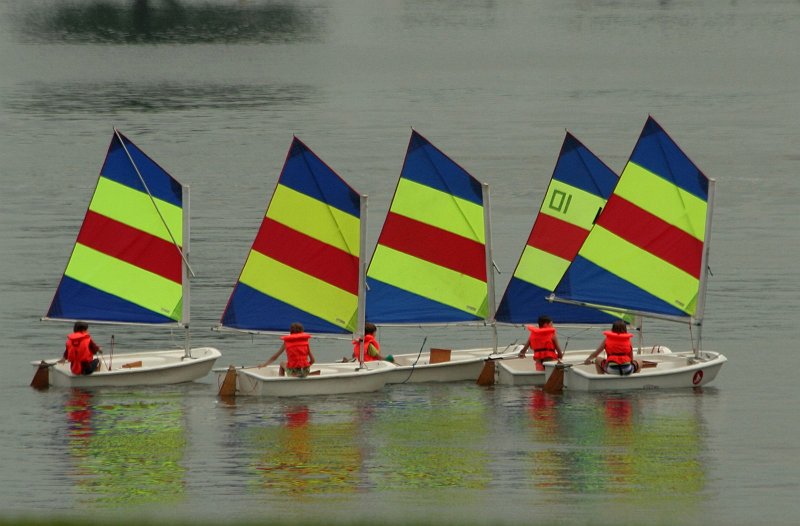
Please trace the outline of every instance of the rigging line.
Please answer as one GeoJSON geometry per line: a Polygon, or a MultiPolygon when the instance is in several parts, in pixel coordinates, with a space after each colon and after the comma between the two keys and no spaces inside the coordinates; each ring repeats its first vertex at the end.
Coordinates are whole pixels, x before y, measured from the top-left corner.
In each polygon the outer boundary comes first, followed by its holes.
{"type": "MultiPolygon", "coordinates": [[[[119,131],[115,128],[113,128],[115,135],[120,142],[131,164],[136,172],[156,211],[174,246],[178,252],[184,264],[192,277],[196,276],[190,265],[186,257],[177,242],[172,232],[162,214],[139,169],[132,157],[119,131]]],[[[181,203],[182,213],[184,210],[184,203],[181,203]]]]}
{"type": "Polygon", "coordinates": [[[427,340],[427,335],[423,340],[422,345],[421,345],[417,356],[415,360],[412,364],[408,375],[406,379],[405,379],[400,383],[402,384],[406,383],[411,377],[415,370],[415,368],[421,356],[422,351],[427,340]]]}

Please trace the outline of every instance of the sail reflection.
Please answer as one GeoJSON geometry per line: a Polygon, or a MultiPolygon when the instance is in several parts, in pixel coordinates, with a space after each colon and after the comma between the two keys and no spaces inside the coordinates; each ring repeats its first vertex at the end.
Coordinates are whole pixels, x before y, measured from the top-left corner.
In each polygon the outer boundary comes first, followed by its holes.
{"type": "Polygon", "coordinates": [[[341,414],[331,421],[322,415],[317,415],[306,404],[287,402],[283,409],[283,417],[274,425],[250,428],[247,432],[249,446],[260,453],[253,467],[257,474],[253,481],[261,489],[274,490],[286,495],[297,497],[323,493],[350,493],[358,490],[362,460],[362,452],[359,446],[359,420],[357,407],[353,412],[345,412],[346,418],[340,422],[341,414]]]}
{"type": "Polygon", "coordinates": [[[704,431],[699,406],[702,396],[696,396],[688,410],[679,404],[686,404],[686,398],[674,399],[663,394],[643,393],[606,393],[568,401],[562,397],[554,397],[537,390],[532,392],[529,406],[531,418],[530,427],[538,442],[550,445],[532,453],[531,461],[534,486],[540,489],[553,491],[559,494],[577,492],[604,495],[620,495],[627,499],[650,499],[657,494],[661,503],[681,498],[683,509],[700,494],[706,483],[702,441],[704,431]]]}
{"type": "Polygon", "coordinates": [[[74,388],[64,402],[68,426],[67,442],[72,465],[67,474],[75,481],[76,502],[98,508],[112,508],[121,505],[135,505],[149,503],[163,504],[182,499],[184,490],[184,469],[181,465],[186,444],[180,400],[159,396],[157,400],[134,393],[101,394],[74,388]]]}
{"type": "Polygon", "coordinates": [[[23,84],[5,94],[2,99],[3,106],[10,110],[29,115],[51,116],[72,114],[113,115],[131,111],[159,113],[166,111],[186,111],[200,109],[241,110],[258,109],[309,102],[314,96],[314,89],[305,85],[289,84],[285,85],[207,84],[171,82],[149,83],[112,82],[106,83],[68,82],[50,83],[35,82],[23,84]]]}
{"type": "Polygon", "coordinates": [[[320,40],[325,24],[324,12],[320,7],[260,1],[225,3],[199,3],[175,0],[135,0],[131,1],[91,0],[64,2],[55,0],[26,4],[17,20],[25,40],[43,42],[134,44],[170,43],[179,44],[210,43],[278,43],[312,41],[320,40]]]}

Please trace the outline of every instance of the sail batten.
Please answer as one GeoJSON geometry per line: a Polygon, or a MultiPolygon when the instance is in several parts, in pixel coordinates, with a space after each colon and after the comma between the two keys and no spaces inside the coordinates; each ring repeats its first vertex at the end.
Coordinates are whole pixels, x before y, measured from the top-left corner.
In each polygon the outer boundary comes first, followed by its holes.
{"type": "Polygon", "coordinates": [[[614,320],[610,315],[600,311],[573,305],[550,303],[546,298],[555,288],[578,252],[618,181],[617,175],[571,134],[567,133],[544,197],[530,234],[498,308],[496,320],[505,323],[533,323],[541,315],[548,315],[558,323],[599,323],[614,320]]]}
{"type": "Polygon", "coordinates": [[[95,188],[74,246],[46,318],[111,323],[158,324],[184,324],[184,261],[182,252],[185,208],[182,185],[125,137],[115,130],[95,188]]]}
{"type": "Polygon", "coordinates": [[[361,196],[356,192],[301,141],[295,137],[255,239],[221,319],[222,327],[247,331],[272,332],[285,332],[293,322],[301,322],[307,331],[315,333],[355,333],[358,329],[359,266],[362,257],[361,234],[361,196]]]}
{"type": "Polygon", "coordinates": [[[413,131],[392,202],[367,271],[367,320],[374,323],[411,324],[478,322],[489,318],[487,271],[487,240],[484,197],[481,183],[417,132],[413,131]]]}
{"type": "Polygon", "coordinates": [[[697,313],[707,231],[709,181],[651,116],[646,123],[615,190],[572,264],[555,290],[555,297],[579,302],[615,306],[624,310],[683,319],[690,322],[697,313]]]}

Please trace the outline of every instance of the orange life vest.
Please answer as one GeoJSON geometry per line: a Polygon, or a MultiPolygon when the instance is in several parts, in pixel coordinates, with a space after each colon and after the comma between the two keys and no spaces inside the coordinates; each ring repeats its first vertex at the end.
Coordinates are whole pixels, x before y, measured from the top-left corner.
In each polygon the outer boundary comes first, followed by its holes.
{"type": "MultiPolygon", "coordinates": [[[[364,362],[373,361],[378,361],[379,359],[368,354],[369,345],[373,345],[379,353],[380,351],[380,346],[378,342],[372,334],[364,335],[363,343],[364,347],[364,355],[363,360],[364,362]]],[[[353,357],[357,360],[359,359],[360,351],[360,346],[358,340],[354,340],[353,343],[354,344],[353,357]]]]}
{"type": "Polygon", "coordinates": [[[538,361],[549,360],[557,360],[558,356],[553,339],[557,330],[553,327],[545,327],[541,328],[530,324],[527,328],[531,332],[530,339],[530,348],[533,349],[533,358],[538,361]]]}
{"type": "Polygon", "coordinates": [[[76,375],[82,374],[82,363],[87,363],[92,361],[94,357],[90,349],[91,336],[87,333],[83,332],[75,332],[68,335],[66,342],[66,357],[70,364],[71,372],[76,375]]]}
{"type": "Polygon", "coordinates": [[[287,363],[286,367],[291,369],[310,367],[309,355],[310,351],[309,342],[311,335],[307,333],[295,333],[287,335],[281,337],[285,344],[285,349],[287,356],[287,363]]]}
{"type": "Polygon", "coordinates": [[[607,361],[620,364],[632,363],[633,359],[633,353],[631,341],[633,334],[629,333],[617,333],[610,331],[604,331],[605,338],[605,350],[607,357],[607,361]]]}

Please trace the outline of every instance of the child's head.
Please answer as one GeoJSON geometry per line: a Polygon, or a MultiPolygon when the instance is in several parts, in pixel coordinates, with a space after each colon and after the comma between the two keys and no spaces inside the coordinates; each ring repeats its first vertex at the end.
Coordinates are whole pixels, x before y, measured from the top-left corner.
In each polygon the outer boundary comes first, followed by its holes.
{"type": "Polygon", "coordinates": [[[552,320],[549,316],[545,315],[540,315],[537,321],[540,328],[542,328],[552,324],[552,320]]]}
{"type": "Polygon", "coordinates": [[[373,334],[376,332],[377,328],[375,324],[366,321],[364,330],[365,334],[373,334]]]}
{"type": "Polygon", "coordinates": [[[616,320],[613,324],[611,330],[612,332],[617,333],[627,333],[627,327],[626,323],[622,320],[616,320]]]}
{"type": "Polygon", "coordinates": [[[76,321],[73,327],[73,332],[84,332],[88,330],[88,323],[81,321],[76,321]]]}
{"type": "Polygon", "coordinates": [[[303,333],[304,332],[304,328],[302,324],[298,322],[296,322],[291,324],[290,329],[290,333],[293,334],[303,333]]]}

